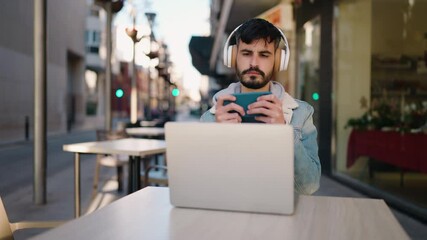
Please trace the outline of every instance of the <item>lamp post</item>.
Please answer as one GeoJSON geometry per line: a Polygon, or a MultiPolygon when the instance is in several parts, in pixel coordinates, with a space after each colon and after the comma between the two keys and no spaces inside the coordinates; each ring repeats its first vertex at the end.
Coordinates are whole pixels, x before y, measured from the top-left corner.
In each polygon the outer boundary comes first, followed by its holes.
{"type": "Polygon", "coordinates": [[[34,3],[34,169],[34,183],[33,187],[34,195],[33,201],[39,205],[46,203],[46,183],[47,161],[47,157],[46,152],[47,148],[46,131],[46,119],[47,111],[46,107],[47,65],[46,37],[47,29],[46,10],[47,12],[47,0],[36,0],[34,3]]]}
{"type": "MultiPolygon", "coordinates": [[[[151,59],[149,60],[156,58],[158,54],[154,48],[153,48],[156,44],[153,29],[154,21],[157,13],[147,12],[145,14],[147,18],[151,30],[150,39],[150,52],[146,55],[151,59]]],[[[148,86],[148,94],[147,115],[147,120],[152,120],[151,106],[152,102],[152,86],[151,71],[150,72],[151,65],[148,69],[148,81],[149,79],[148,86]]]]}
{"type": "Polygon", "coordinates": [[[131,88],[131,92],[130,113],[130,120],[132,124],[136,123],[137,119],[137,105],[138,105],[137,101],[138,97],[137,84],[136,85],[137,80],[136,69],[135,59],[135,55],[136,43],[137,43],[145,36],[142,36],[138,37],[138,31],[135,26],[136,24],[136,15],[133,10],[132,16],[133,14],[133,28],[126,28],[126,32],[133,42],[132,64],[132,69],[131,88]]]}
{"type": "Polygon", "coordinates": [[[165,43],[161,43],[160,45],[159,52],[158,56],[159,62],[156,68],[159,74],[159,80],[163,80],[164,81],[159,81],[157,82],[158,86],[159,103],[160,112],[164,115],[166,111],[164,110],[168,109],[167,103],[168,104],[169,104],[168,99],[168,91],[169,69],[169,54],[167,45],[165,43]]]}

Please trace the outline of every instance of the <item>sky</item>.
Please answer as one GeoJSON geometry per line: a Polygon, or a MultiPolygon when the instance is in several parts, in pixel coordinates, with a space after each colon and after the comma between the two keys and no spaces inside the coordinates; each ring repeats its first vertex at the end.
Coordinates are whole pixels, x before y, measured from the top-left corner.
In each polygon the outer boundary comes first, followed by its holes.
{"type": "MultiPolygon", "coordinates": [[[[154,31],[156,38],[162,40],[168,45],[171,61],[174,62],[176,75],[182,77],[182,86],[195,101],[199,98],[200,74],[192,65],[188,45],[192,35],[202,36],[206,36],[210,35],[210,27],[209,23],[210,11],[210,0],[132,0],[134,1],[127,0],[124,8],[115,16],[113,24],[119,27],[127,27],[132,26],[132,19],[130,11],[131,7],[130,2],[133,2],[137,12],[136,25],[146,29],[148,25],[144,12],[155,12],[156,16],[155,20],[154,31]]],[[[132,43],[127,35],[123,35],[122,38],[123,43],[118,44],[119,48],[118,51],[122,51],[121,55],[131,56],[132,43]]]]}

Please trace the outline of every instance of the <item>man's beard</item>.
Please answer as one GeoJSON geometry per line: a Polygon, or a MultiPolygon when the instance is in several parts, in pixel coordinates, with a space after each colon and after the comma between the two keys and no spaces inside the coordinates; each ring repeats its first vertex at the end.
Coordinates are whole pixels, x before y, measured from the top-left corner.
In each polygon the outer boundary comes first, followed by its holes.
{"type": "Polygon", "coordinates": [[[266,76],[266,74],[258,68],[256,67],[251,67],[251,68],[241,71],[237,68],[236,74],[240,81],[243,86],[250,89],[258,89],[262,88],[267,85],[270,81],[272,77],[272,72],[270,72],[270,74],[266,76]],[[245,76],[246,72],[247,73],[251,71],[259,72],[259,76],[245,76]]]}

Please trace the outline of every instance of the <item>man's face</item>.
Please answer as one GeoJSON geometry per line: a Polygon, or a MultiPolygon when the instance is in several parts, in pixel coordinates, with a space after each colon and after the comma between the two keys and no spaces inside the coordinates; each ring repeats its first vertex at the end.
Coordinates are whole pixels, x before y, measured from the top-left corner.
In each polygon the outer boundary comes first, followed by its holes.
{"type": "Polygon", "coordinates": [[[272,77],[273,70],[274,64],[274,42],[269,43],[263,39],[258,39],[249,44],[240,41],[237,50],[236,66],[237,68],[237,75],[239,79],[243,86],[250,89],[258,89],[262,88],[267,85],[270,81],[272,77]]]}

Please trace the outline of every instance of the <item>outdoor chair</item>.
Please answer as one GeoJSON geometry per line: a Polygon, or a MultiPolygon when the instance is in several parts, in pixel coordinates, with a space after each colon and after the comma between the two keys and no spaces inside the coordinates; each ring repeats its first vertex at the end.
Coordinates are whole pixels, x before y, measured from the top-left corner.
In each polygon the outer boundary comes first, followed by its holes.
{"type": "Polygon", "coordinates": [[[164,165],[159,165],[157,162],[153,165],[148,165],[145,169],[143,173],[141,174],[142,182],[142,187],[153,186],[160,186],[158,185],[164,186],[168,186],[167,167],[166,159],[166,155],[164,155],[165,159],[164,160],[164,165]],[[153,175],[153,171],[154,169],[155,173],[153,175]]]}
{"type": "Polygon", "coordinates": [[[26,221],[10,223],[1,197],[0,198],[0,240],[12,240],[14,239],[13,234],[15,231],[23,229],[46,228],[54,228],[66,222],[64,221],[26,221]]]}
{"type": "MultiPolygon", "coordinates": [[[[120,192],[123,190],[124,176],[124,166],[128,164],[128,156],[122,155],[113,155],[97,154],[96,164],[94,177],[93,188],[93,196],[97,196],[100,174],[101,166],[108,167],[115,167],[117,170],[118,191],[120,192]]],[[[98,141],[114,140],[129,137],[124,130],[113,130],[109,131],[105,130],[97,130],[96,132],[98,141]]]]}

